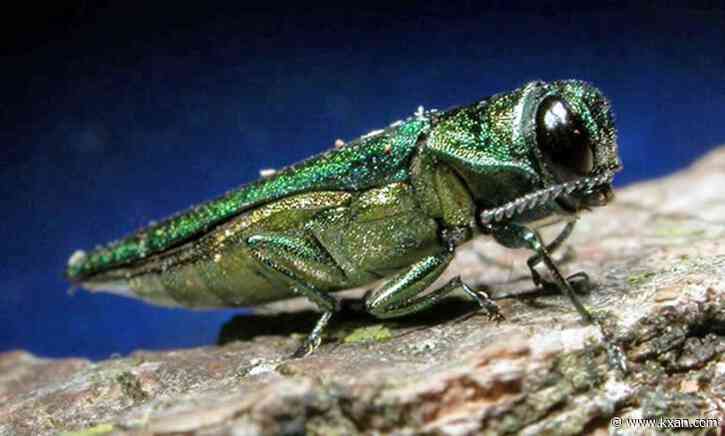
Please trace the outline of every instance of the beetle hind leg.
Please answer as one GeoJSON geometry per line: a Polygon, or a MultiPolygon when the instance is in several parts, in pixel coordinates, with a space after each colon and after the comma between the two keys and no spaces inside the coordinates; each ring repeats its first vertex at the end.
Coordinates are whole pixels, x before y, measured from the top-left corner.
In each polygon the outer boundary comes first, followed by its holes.
{"type": "Polygon", "coordinates": [[[344,274],[325,250],[312,237],[298,236],[274,233],[253,235],[247,239],[247,244],[253,257],[257,260],[262,267],[265,274],[269,279],[282,282],[296,293],[304,296],[314,303],[321,311],[322,315],[313,329],[302,344],[293,355],[294,358],[303,357],[311,353],[319,347],[323,331],[334,313],[339,309],[337,300],[314,283],[331,283],[344,284],[346,279],[344,274]]]}
{"type": "Polygon", "coordinates": [[[499,320],[503,319],[496,304],[491,300],[485,292],[475,291],[462,282],[460,277],[455,277],[442,286],[430,292],[423,294],[440,276],[453,258],[452,251],[447,250],[440,253],[429,256],[413,264],[410,268],[396,275],[365,297],[365,306],[367,311],[378,318],[384,319],[402,316],[421,311],[431,306],[456,289],[462,288],[466,294],[478,303],[491,319],[499,320]]]}

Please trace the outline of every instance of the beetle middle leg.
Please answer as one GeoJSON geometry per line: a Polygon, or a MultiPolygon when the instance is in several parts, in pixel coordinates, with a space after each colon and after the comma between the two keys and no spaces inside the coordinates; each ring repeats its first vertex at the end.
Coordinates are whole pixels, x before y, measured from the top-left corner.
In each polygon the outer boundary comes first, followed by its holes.
{"type": "Polygon", "coordinates": [[[316,286],[314,282],[331,282],[344,283],[346,278],[344,274],[320,245],[311,237],[275,233],[256,234],[247,239],[247,244],[252,254],[273,280],[281,281],[290,287],[295,292],[304,296],[314,303],[322,312],[321,316],[316,325],[303,343],[293,355],[293,357],[304,357],[320,346],[322,332],[332,316],[334,312],[338,310],[338,302],[333,296],[316,286]]]}
{"type": "Polygon", "coordinates": [[[439,288],[423,295],[419,295],[431,286],[442,274],[453,258],[453,253],[450,249],[425,257],[406,270],[396,275],[381,286],[365,297],[366,310],[373,315],[382,319],[403,316],[423,310],[435,304],[452,291],[461,288],[485,310],[491,319],[499,320],[503,318],[499,312],[498,307],[484,292],[474,291],[461,281],[460,277],[455,277],[439,288]]]}

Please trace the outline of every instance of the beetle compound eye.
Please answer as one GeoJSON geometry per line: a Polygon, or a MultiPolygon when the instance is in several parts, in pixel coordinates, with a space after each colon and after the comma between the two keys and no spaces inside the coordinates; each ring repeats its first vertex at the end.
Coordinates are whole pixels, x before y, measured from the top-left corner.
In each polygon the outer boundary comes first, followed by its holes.
{"type": "Polygon", "coordinates": [[[589,135],[580,118],[569,109],[564,101],[558,97],[551,96],[544,99],[539,106],[536,117],[536,135],[538,145],[544,157],[558,177],[567,180],[587,175],[593,170],[593,155],[589,135]]]}

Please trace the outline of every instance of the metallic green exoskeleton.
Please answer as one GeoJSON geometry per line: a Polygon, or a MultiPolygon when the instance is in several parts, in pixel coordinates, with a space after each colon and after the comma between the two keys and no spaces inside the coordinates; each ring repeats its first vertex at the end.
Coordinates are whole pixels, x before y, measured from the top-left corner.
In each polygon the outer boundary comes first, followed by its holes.
{"type": "Polygon", "coordinates": [[[79,251],[70,258],[67,275],[72,282],[89,289],[112,291],[158,304],[192,307],[246,307],[303,294],[318,306],[324,314],[297,354],[307,354],[319,345],[321,331],[339,306],[332,292],[365,285],[385,278],[383,284],[366,295],[365,308],[380,319],[405,315],[427,308],[454,289],[461,289],[493,316],[500,316],[494,303],[482,292],[475,291],[456,278],[438,289],[428,290],[453,259],[457,247],[481,234],[489,235],[508,248],[529,248],[535,253],[528,262],[536,285],[544,283],[534,267],[543,260],[556,287],[570,298],[586,321],[592,318],[576,296],[569,281],[561,276],[550,255],[571,232],[579,211],[606,204],[612,197],[611,184],[614,173],[621,168],[610,104],[597,89],[579,80],[530,83],[516,90],[444,112],[421,110],[410,118],[289,167],[87,254],[79,251]],[[559,236],[547,246],[536,231],[538,225],[553,218],[568,222],[559,236]]]}

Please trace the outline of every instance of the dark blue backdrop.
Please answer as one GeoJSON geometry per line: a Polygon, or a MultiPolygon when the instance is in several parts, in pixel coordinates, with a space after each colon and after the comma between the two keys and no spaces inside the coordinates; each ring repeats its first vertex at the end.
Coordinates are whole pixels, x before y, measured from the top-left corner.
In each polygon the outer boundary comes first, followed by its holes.
{"type": "Polygon", "coordinates": [[[505,2],[482,6],[438,4],[372,5],[356,9],[289,8],[281,4],[253,10],[240,10],[218,5],[196,9],[177,2],[164,7],[158,2],[106,4],[100,6],[32,10],[7,20],[16,26],[3,28],[4,51],[0,65],[0,111],[2,228],[3,258],[0,274],[0,350],[22,348],[47,356],[77,355],[98,358],[139,348],[185,347],[214,342],[220,327],[235,311],[201,312],[161,309],[109,295],[69,294],[61,274],[69,254],[77,248],[88,248],[255,178],[260,168],[282,166],[330,147],[336,138],[350,139],[413,113],[417,106],[445,108],[515,87],[531,79],[581,78],[595,83],[614,101],[625,168],[616,184],[663,175],[683,166],[725,140],[725,15],[722,3],[704,2],[683,7],[659,1],[656,8],[618,2],[594,9],[541,1],[536,8],[505,2]]]}

